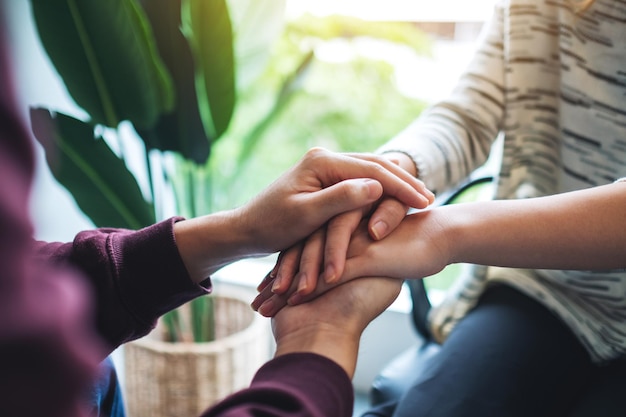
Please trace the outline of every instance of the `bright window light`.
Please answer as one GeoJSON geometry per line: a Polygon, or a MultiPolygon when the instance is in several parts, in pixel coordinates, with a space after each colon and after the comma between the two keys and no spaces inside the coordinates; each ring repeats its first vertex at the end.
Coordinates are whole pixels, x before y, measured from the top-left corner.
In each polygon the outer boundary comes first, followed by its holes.
{"type": "Polygon", "coordinates": [[[377,0],[287,0],[287,11],[289,16],[297,16],[307,12],[321,16],[336,14],[352,16],[366,20],[385,21],[448,22],[480,22],[488,18],[492,11],[494,0],[387,0],[383,1],[377,0]]]}

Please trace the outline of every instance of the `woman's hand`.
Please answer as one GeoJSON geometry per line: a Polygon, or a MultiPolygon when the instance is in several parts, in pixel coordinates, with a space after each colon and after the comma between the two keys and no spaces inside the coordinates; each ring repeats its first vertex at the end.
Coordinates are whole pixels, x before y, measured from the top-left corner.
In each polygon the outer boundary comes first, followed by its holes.
{"type": "MultiPolygon", "coordinates": [[[[380,200],[372,204],[336,216],[320,229],[315,232],[303,242],[299,242],[287,250],[282,252],[276,266],[260,284],[257,290],[262,291],[271,279],[273,280],[272,291],[278,294],[282,294],[290,288],[293,280],[297,282],[297,290],[303,297],[309,294],[316,288],[318,277],[330,285],[342,276],[349,240],[363,218],[368,218],[368,231],[371,237],[376,240],[383,239],[398,226],[408,211],[409,206],[396,198],[384,195],[380,200]]],[[[384,156],[389,162],[402,168],[414,177],[416,173],[415,166],[408,156],[401,154],[389,154],[384,156]]],[[[432,192],[427,196],[432,203],[432,192]]]]}
{"type": "Polygon", "coordinates": [[[406,216],[400,225],[385,239],[378,241],[372,239],[367,229],[367,222],[363,221],[350,240],[344,272],[337,281],[330,283],[323,281],[318,282],[314,290],[306,294],[299,293],[297,281],[293,281],[289,289],[280,294],[272,293],[270,282],[265,284],[256,299],[252,302],[252,307],[264,316],[273,316],[287,304],[294,305],[311,300],[340,284],[359,278],[370,276],[384,276],[401,280],[422,278],[436,273],[443,269],[450,261],[449,246],[444,233],[445,215],[436,210],[427,210],[406,216]]]}

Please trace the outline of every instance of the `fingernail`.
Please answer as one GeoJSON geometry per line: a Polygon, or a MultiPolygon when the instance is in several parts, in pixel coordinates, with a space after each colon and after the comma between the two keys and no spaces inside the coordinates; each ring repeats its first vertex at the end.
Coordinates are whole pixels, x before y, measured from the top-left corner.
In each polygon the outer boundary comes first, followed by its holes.
{"type": "Polygon", "coordinates": [[[251,306],[253,310],[258,311],[258,309],[261,304],[261,296],[260,294],[252,301],[251,306]]]}
{"type": "Polygon", "coordinates": [[[280,289],[282,281],[282,275],[279,275],[276,277],[271,289],[272,292],[275,293],[280,289]]]}
{"type": "Polygon", "coordinates": [[[377,180],[368,178],[366,178],[362,180],[364,184],[366,184],[368,188],[368,197],[372,199],[377,199],[381,196],[382,188],[380,184],[377,180]]]}
{"type": "Polygon", "coordinates": [[[261,291],[274,277],[272,273],[272,271],[269,271],[271,272],[267,274],[259,284],[256,289],[258,290],[256,291],[261,291]]]}
{"type": "Polygon", "coordinates": [[[265,316],[269,316],[272,312],[274,306],[274,302],[271,298],[267,300],[256,310],[262,315],[265,316]]]}
{"type": "Polygon", "coordinates": [[[308,287],[307,278],[305,273],[302,272],[298,274],[299,275],[295,278],[299,279],[297,292],[306,291],[307,287],[308,287]]]}
{"type": "Polygon", "coordinates": [[[376,240],[378,240],[382,238],[386,235],[388,229],[388,225],[383,221],[381,220],[372,226],[371,234],[372,233],[376,240]]]}
{"type": "Polygon", "coordinates": [[[299,304],[302,300],[303,297],[297,292],[296,292],[288,298],[287,303],[288,304],[292,306],[295,305],[299,304]]]}
{"type": "Polygon", "coordinates": [[[337,277],[336,276],[335,267],[334,269],[333,265],[329,265],[325,268],[324,275],[324,281],[329,284],[335,281],[337,277]]]}

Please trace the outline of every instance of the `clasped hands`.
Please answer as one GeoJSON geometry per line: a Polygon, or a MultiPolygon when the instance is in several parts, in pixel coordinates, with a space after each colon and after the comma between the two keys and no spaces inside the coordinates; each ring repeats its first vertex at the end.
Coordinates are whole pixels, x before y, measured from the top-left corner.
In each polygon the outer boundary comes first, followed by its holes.
{"type": "MultiPolygon", "coordinates": [[[[258,286],[259,294],[252,303],[252,307],[264,316],[273,317],[286,305],[295,305],[310,301],[336,287],[358,278],[383,277],[401,280],[428,276],[440,271],[448,263],[446,243],[442,233],[444,216],[439,216],[425,205],[413,214],[406,215],[410,206],[395,196],[384,193],[377,201],[337,215],[304,239],[280,253],[277,263],[258,286]]],[[[431,204],[434,197],[428,190],[423,190],[431,204]]]]}

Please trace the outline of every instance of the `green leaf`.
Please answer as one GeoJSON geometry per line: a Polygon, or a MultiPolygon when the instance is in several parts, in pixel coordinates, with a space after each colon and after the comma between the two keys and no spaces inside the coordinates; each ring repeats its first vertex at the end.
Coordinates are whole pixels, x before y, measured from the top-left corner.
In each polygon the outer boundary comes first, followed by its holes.
{"type": "Polygon", "coordinates": [[[48,164],[54,176],[74,197],[81,210],[99,227],[118,227],[132,229],[137,229],[153,224],[155,220],[153,205],[145,201],[135,178],[121,159],[117,157],[102,138],[94,136],[94,128],[88,124],[63,114],[51,114],[47,109],[37,108],[30,111],[32,128],[36,138],[44,147],[48,164]]]}
{"type": "Polygon", "coordinates": [[[235,70],[232,26],[226,0],[183,0],[182,18],[183,30],[192,47],[196,65],[196,83],[200,109],[201,114],[211,141],[219,139],[228,127],[234,110],[236,95],[235,70]]]}
{"type": "Polygon", "coordinates": [[[174,151],[199,164],[204,164],[208,159],[210,148],[210,143],[205,130],[199,110],[195,84],[195,72],[194,61],[189,43],[181,31],[181,14],[182,0],[140,0],[150,22],[161,58],[171,74],[175,89],[175,105],[172,111],[162,115],[152,128],[138,131],[149,149],[154,149],[174,151]]]}
{"type": "Polygon", "coordinates": [[[90,115],[92,123],[103,124],[114,128],[123,120],[129,120],[139,128],[147,128],[155,123],[160,113],[171,109],[173,104],[173,87],[168,74],[158,55],[150,27],[141,8],[137,5],[136,0],[31,0],[35,20],[43,46],[63,80],[71,96],[90,115]]]}

